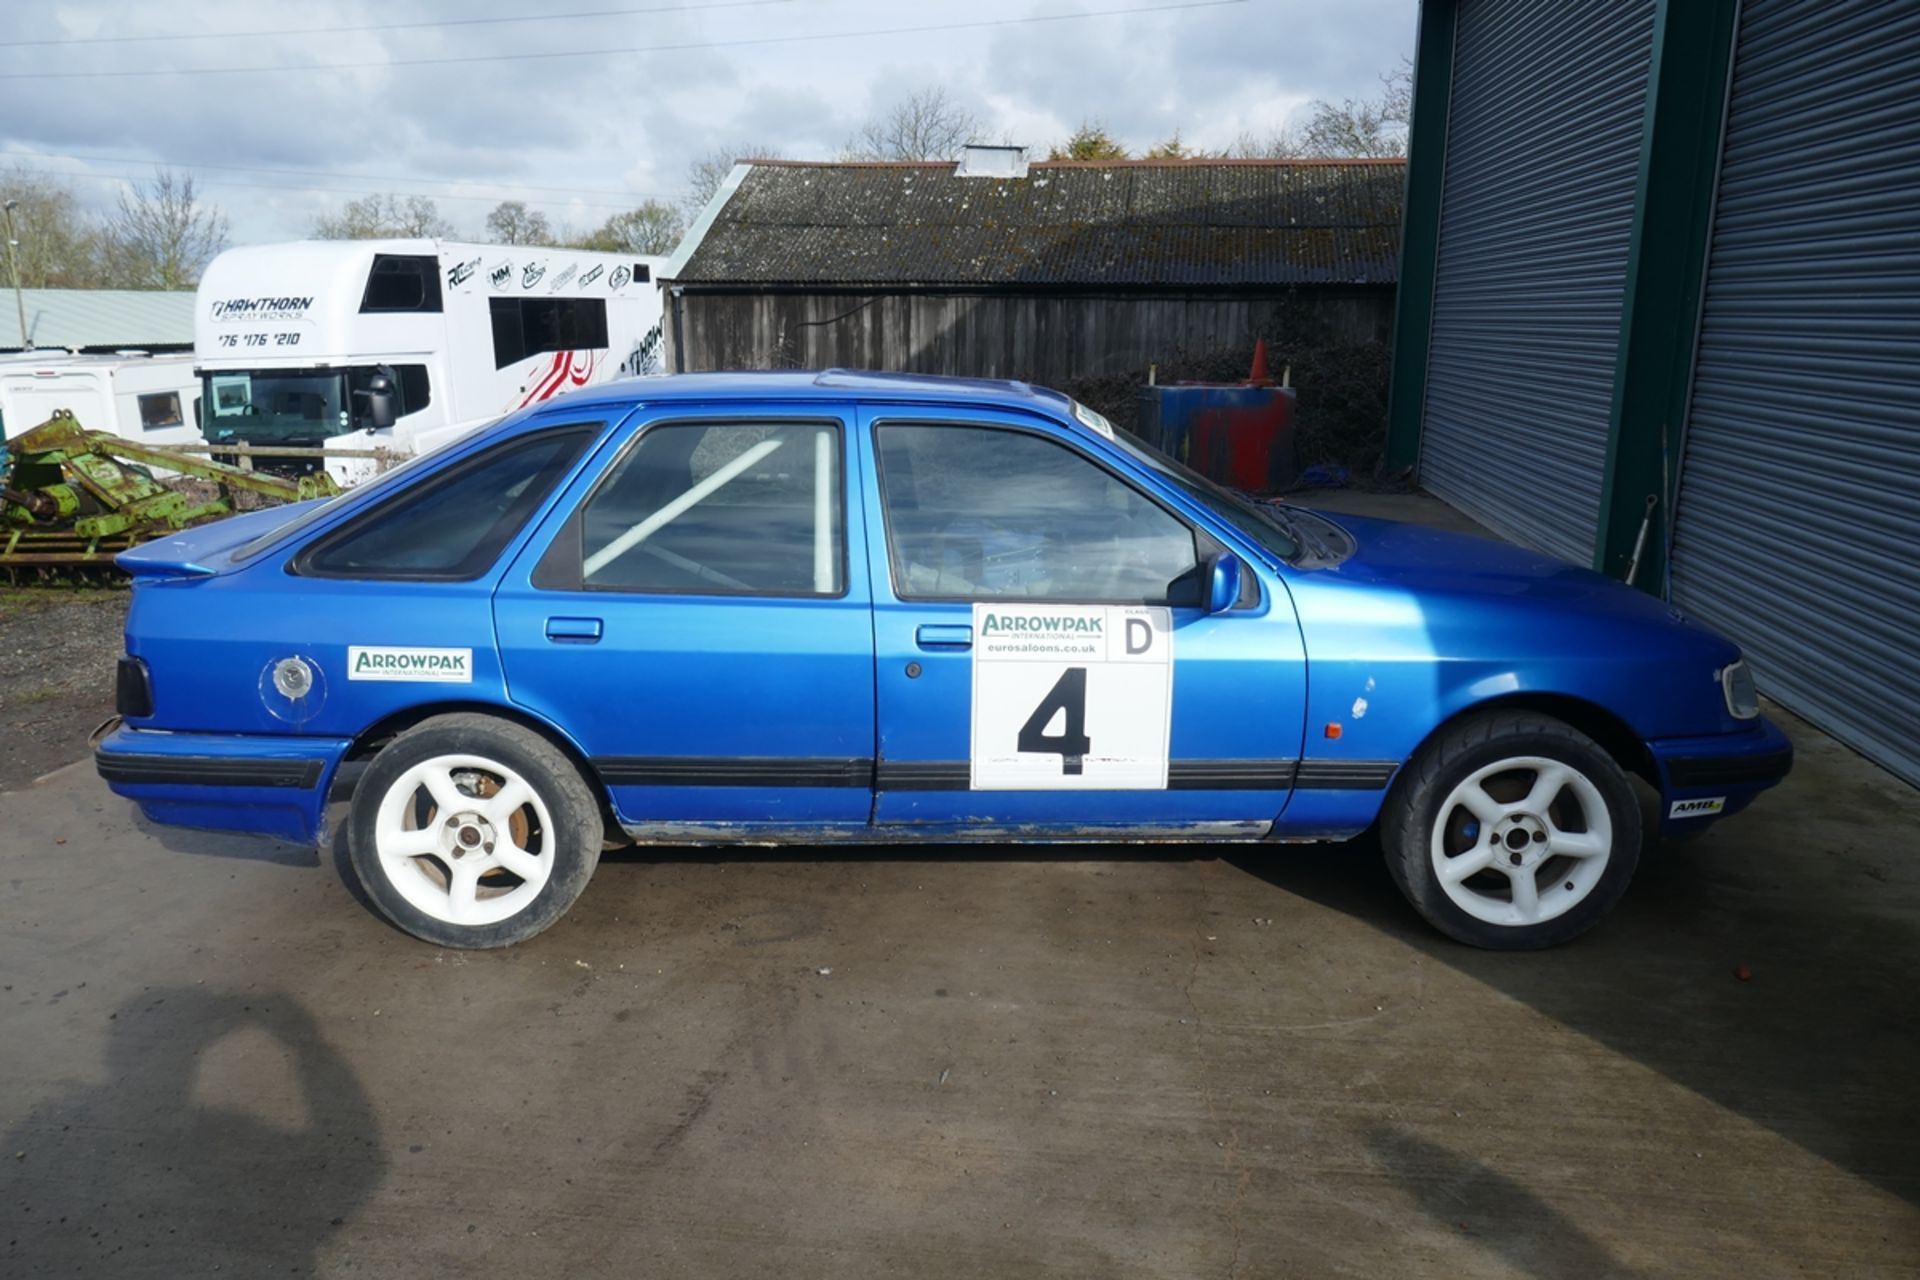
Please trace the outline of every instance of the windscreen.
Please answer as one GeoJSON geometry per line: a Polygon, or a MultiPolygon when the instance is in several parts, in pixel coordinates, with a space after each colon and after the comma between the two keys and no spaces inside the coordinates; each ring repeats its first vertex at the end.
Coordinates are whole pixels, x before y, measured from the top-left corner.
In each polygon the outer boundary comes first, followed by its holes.
{"type": "Polygon", "coordinates": [[[428,407],[432,394],[427,365],[382,363],[340,368],[229,370],[203,373],[202,429],[208,441],[311,446],[369,425],[365,393],[375,376],[386,378],[397,394],[396,413],[403,417],[428,407]]]}
{"type": "Polygon", "coordinates": [[[237,371],[210,372],[203,375],[203,432],[210,442],[242,440],[255,443],[300,441],[315,443],[350,430],[350,416],[344,371],[328,369],[237,371]]]}

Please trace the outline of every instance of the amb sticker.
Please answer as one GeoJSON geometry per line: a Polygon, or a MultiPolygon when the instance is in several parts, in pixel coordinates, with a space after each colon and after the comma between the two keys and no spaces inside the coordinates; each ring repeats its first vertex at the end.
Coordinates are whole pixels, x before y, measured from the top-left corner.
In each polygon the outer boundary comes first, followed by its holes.
{"type": "Polygon", "coordinates": [[[457,683],[472,683],[472,650],[467,648],[435,648],[368,646],[349,646],[347,652],[348,678],[355,681],[364,680],[457,683]]]}
{"type": "Polygon", "coordinates": [[[1672,803],[1669,813],[1669,818],[1683,818],[1708,816],[1721,813],[1725,807],[1725,796],[1677,801],[1672,803]]]}

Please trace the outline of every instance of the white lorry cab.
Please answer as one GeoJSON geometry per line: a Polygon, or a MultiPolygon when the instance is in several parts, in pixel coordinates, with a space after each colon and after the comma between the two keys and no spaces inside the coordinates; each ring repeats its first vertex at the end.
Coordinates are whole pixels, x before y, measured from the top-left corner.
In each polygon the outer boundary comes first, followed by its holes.
{"type": "MultiPolygon", "coordinates": [[[[530,246],[500,246],[426,239],[294,242],[232,249],[217,256],[201,278],[196,302],[195,358],[203,386],[202,425],[207,442],[425,452],[503,414],[571,389],[620,377],[660,372],[662,308],[656,274],[666,259],[530,246]]],[[[339,461],[328,468],[349,481],[367,474],[372,464],[339,461]]]]}
{"type": "Polygon", "coordinates": [[[0,433],[9,439],[32,429],[62,410],[70,412],[85,429],[108,432],[147,444],[177,445],[200,443],[198,398],[200,393],[194,358],[190,353],[152,355],[131,349],[110,354],[76,354],[63,349],[44,349],[0,357],[0,433]]]}

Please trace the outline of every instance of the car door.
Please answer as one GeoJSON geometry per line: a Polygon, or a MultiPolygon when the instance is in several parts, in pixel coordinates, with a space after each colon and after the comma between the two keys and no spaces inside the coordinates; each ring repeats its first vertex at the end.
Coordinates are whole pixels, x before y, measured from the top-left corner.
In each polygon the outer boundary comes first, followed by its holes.
{"type": "Polygon", "coordinates": [[[813,832],[870,822],[874,721],[872,634],[864,542],[846,535],[860,519],[848,509],[855,467],[846,409],[812,404],[707,410],[665,405],[639,411],[563,499],[503,581],[494,601],[499,641],[511,699],[569,732],[608,786],[622,823],[699,835],[699,829],[813,832]]]}
{"type": "Polygon", "coordinates": [[[1059,835],[1109,829],[1162,834],[1264,834],[1286,803],[1302,739],[1305,673],[1299,630],[1284,588],[1242,552],[1250,576],[1238,607],[1213,615],[1201,608],[1203,563],[1224,545],[1119,456],[1063,425],[1009,412],[862,409],[868,545],[874,603],[878,729],[875,822],[976,832],[996,829],[1059,835]]]}

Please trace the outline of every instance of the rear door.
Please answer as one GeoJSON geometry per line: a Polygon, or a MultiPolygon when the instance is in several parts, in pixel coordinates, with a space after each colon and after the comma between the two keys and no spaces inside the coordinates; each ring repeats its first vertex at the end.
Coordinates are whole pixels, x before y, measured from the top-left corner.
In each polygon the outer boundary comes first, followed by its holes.
{"type": "Polygon", "coordinates": [[[617,436],[612,459],[587,470],[503,581],[494,608],[512,700],[563,727],[590,757],[623,822],[692,835],[791,831],[804,834],[869,824],[874,727],[872,630],[864,543],[847,537],[854,465],[846,409],[811,404],[708,411],[674,406],[643,410],[617,436]]]}
{"type": "Polygon", "coordinates": [[[874,605],[878,731],[875,820],[882,824],[1061,835],[1100,830],[1146,834],[1264,835],[1288,799],[1303,727],[1305,670],[1300,632],[1283,588],[1252,566],[1240,607],[1213,616],[1200,609],[1202,564],[1222,544],[1065,426],[1007,413],[901,408],[863,410],[862,443],[869,449],[867,527],[874,605]]]}

